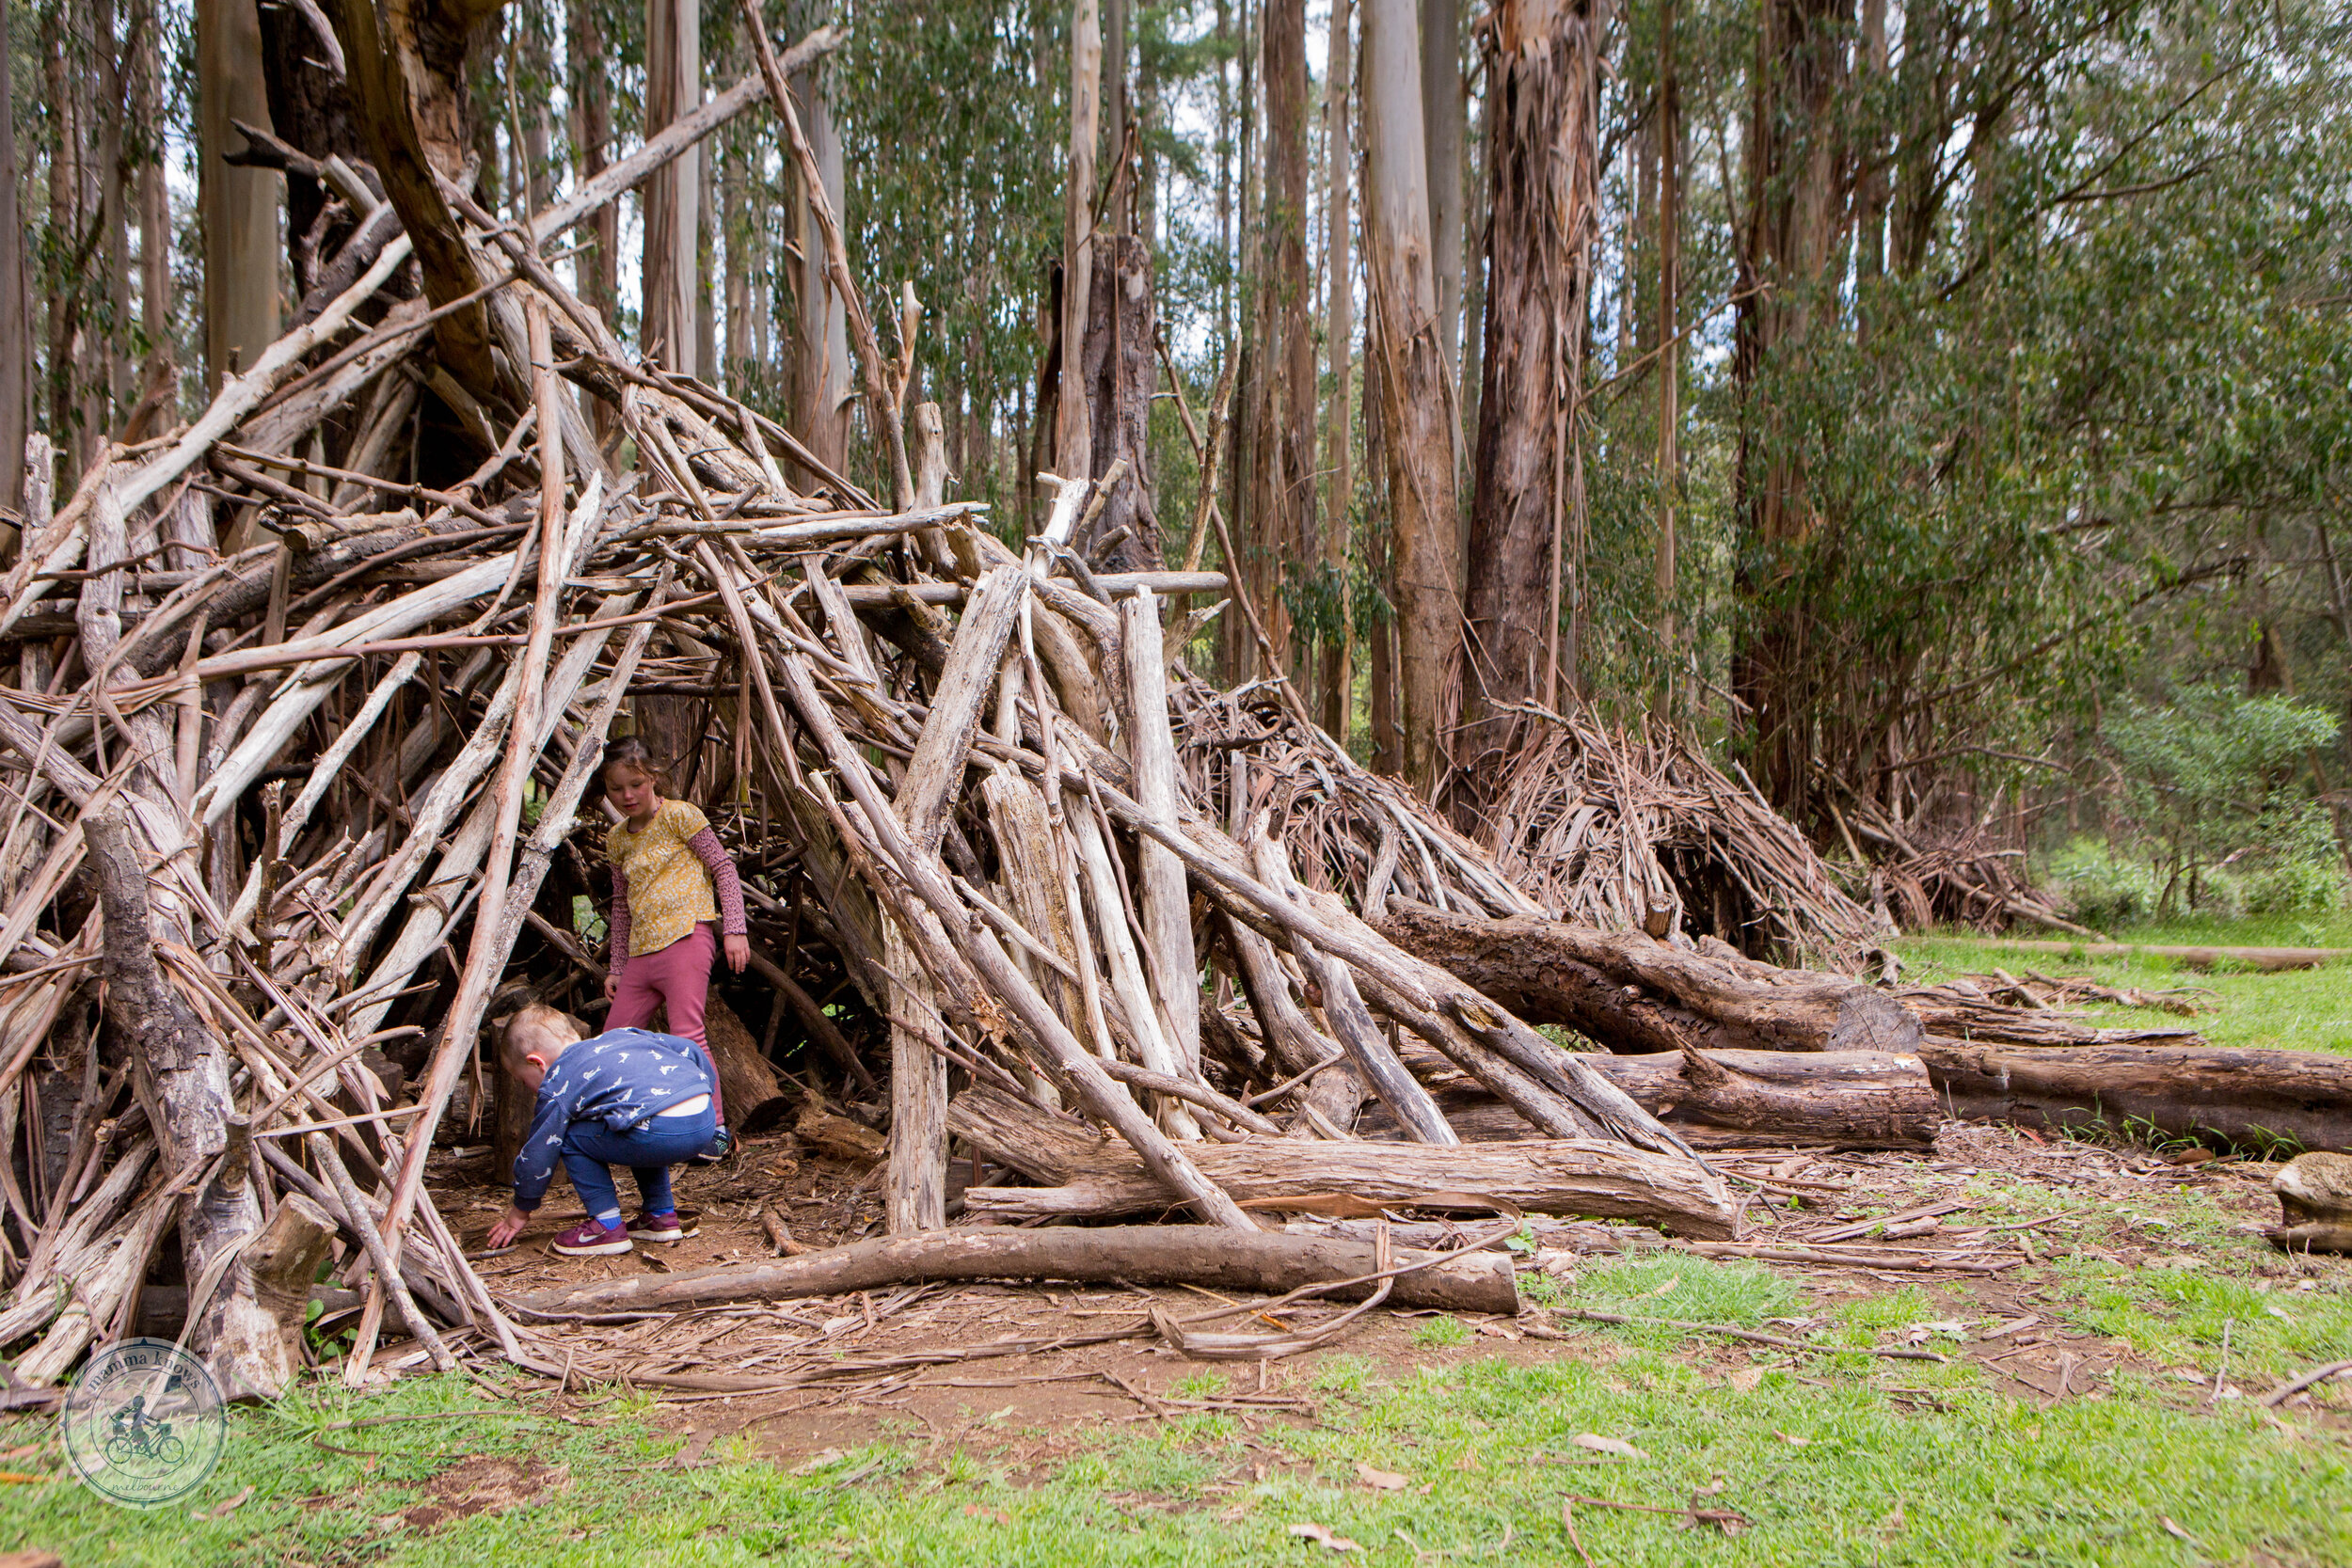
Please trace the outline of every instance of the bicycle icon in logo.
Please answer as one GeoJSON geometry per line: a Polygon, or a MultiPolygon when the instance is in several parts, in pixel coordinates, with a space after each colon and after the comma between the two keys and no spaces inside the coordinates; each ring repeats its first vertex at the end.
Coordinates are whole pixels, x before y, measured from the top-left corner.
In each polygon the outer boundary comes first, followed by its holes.
{"type": "Polygon", "coordinates": [[[61,1417],[63,1443],[72,1466],[93,1491],[127,1507],[160,1507],[191,1494],[210,1477],[226,1444],[227,1418],[218,1386],[202,1363],[173,1343],[155,1339],[133,1339],[95,1354],[68,1397],[61,1417]]]}

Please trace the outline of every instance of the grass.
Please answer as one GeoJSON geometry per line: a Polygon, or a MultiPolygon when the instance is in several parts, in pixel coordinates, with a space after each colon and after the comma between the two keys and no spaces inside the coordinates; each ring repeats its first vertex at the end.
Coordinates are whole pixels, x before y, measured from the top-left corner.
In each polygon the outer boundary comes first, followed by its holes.
{"type": "MultiPolygon", "coordinates": [[[[2272,973],[2190,970],[2171,959],[2149,954],[2097,958],[2078,953],[2025,952],[1964,933],[1907,937],[1895,943],[1909,981],[1925,984],[2003,969],[2015,975],[2031,969],[2045,974],[2086,974],[2117,989],[2157,990],[2194,986],[2210,990],[2217,1010],[2185,1019],[2165,1011],[2098,1005],[2087,1009],[2087,1021],[2105,1027],[2195,1027],[2217,1046],[2310,1050],[2352,1055],[2352,960],[2336,960],[2318,969],[2272,973]]],[[[2277,917],[2224,922],[2183,922],[2115,932],[2118,942],[2147,945],[2296,946],[2352,948],[2352,920],[2333,916],[2320,921],[2277,917]]]]}
{"type": "MultiPolygon", "coordinates": [[[[1401,1362],[1342,1354],[1274,1370],[1279,1383],[1319,1402],[1317,1422],[1247,1430],[1222,1415],[1143,1424],[982,1420],[946,1439],[905,1422],[888,1441],[786,1466],[759,1455],[754,1435],[720,1438],[698,1469],[670,1465],[681,1443],[636,1395],[566,1412],[530,1399],[500,1402],[462,1377],[418,1379],[359,1402],[332,1388],[236,1415],[223,1469],[187,1504],[147,1514],[116,1510],[65,1480],[0,1489],[0,1551],[46,1547],[73,1564],[575,1565],[752,1564],[1253,1564],[1325,1560],[1293,1527],[1311,1523],[1361,1544],[1355,1560],[1403,1566],[1485,1559],[1575,1564],[1561,1509],[1569,1495],[1656,1507],[1732,1509],[1753,1527],[1729,1536],[1665,1515],[1577,1507],[1583,1547],[1610,1568],[1677,1564],[2325,1564],[2352,1562],[2352,1452],[2342,1422],[2273,1417],[2244,1398],[2209,1401],[2226,1331],[2229,1383],[2257,1391],[2352,1344],[2352,1273],[2322,1261],[2311,1289],[2193,1190],[2106,1208],[2115,1228],[2162,1220],[2199,1247],[2198,1270],[2123,1269],[2088,1243],[2054,1259],[2031,1282],[2043,1311],[2153,1357],[2155,1365],[2050,1407],[2000,1395],[1963,1355],[1946,1365],[1752,1351],[1651,1325],[1591,1330],[1530,1360],[1455,1344],[1454,1318],[1424,1319],[1401,1362]],[[560,1484],[512,1508],[438,1523],[410,1519],[437,1473],[482,1455],[529,1458],[559,1471],[560,1484]],[[191,1518],[250,1488],[250,1497],[223,1519],[191,1518]],[[1633,1445],[1640,1457],[1594,1449],[1593,1437],[1633,1445]]],[[[1809,1308],[1792,1281],[1756,1264],[1655,1255],[1592,1262],[1556,1283],[1565,1304],[1641,1316],[1755,1326],[1829,1347],[1913,1342],[1957,1350],[1952,1318],[1984,1319],[1915,1285],[1809,1308]]],[[[1990,1175],[1973,1179],[1983,1206],[2099,1219],[2099,1203],[1990,1175]]],[[[1228,1373],[1193,1367],[1172,1381],[1179,1395],[1216,1397],[1228,1373]]],[[[0,1422],[0,1452],[50,1437],[46,1422],[0,1422]]]]}
{"type": "MultiPolygon", "coordinates": [[[[1564,1496],[1737,1510],[1754,1528],[1730,1537],[1663,1516],[1580,1507],[1577,1530],[1597,1560],[1612,1564],[2180,1563],[2267,1560],[2313,1564],[2352,1560],[2352,1466],[2343,1447],[2277,1427],[2242,1404],[2206,1415],[2153,1382],[2042,1410],[1987,1392],[1967,1368],[1769,1368],[1729,1383],[1626,1334],[1605,1334],[1536,1366],[1487,1357],[1383,1370],[1338,1357],[1298,1381],[1320,1389],[1322,1423],[1247,1433],[1224,1417],[1191,1418],[1093,1440],[1038,1478],[985,1449],[893,1442],[786,1469],[723,1442],[705,1469],[665,1467],[679,1440],[656,1429],[640,1403],[616,1399],[579,1425],[540,1414],[485,1416],[482,1391],[459,1378],[417,1380],[354,1407],[332,1396],[239,1414],[225,1465],[193,1504],[210,1508],[250,1485],[253,1496],[224,1520],[193,1520],[186,1506],[145,1514],[115,1510],[66,1481],[10,1488],[0,1519],[0,1551],[40,1545],[83,1564],[353,1563],[435,1565],[1268,1563],[1320,1557],[1291,1527],[1313,1522],[1362,1544],[1361,1561],[1403,1564],[1471,1558],[1574,1562],[1561,1516],[1564,1496]],[[568,1483],[538,1501],[421,1530],[402,1519],[437,1470],[481,1452],[527,1455],[568,1470],[568,1483]],[[332,1429],[353,1410],[441,1418],[332,1429]],[[1576,1440],[1586,1433],[1633,1443],[1644,1458],[1597,1454],[1576,1440]],[[1405,1474],[1405,1490],[1377,1491],[1359,1478],[1359,1464],[1405,1474]],[[1943,1408],[1897,1402],[1927,1386],[1943,1408]]],[[[1711,1309],[1762,1314],[1779,1299],[1744,1269],[1719,1283],[1677,1275],[1711,1309]]],[[[1597,1271],[1581,1298],[1596,1304],[1657,1299],[1658,1263],[1597,1271]]],[[[1925,1304],[1898,1296],[1832,1331],[1873,1334],[1925,1304]]],[[[22,1421],[0,1430],[5,1442],[41,1434],[22,1421]]]]}

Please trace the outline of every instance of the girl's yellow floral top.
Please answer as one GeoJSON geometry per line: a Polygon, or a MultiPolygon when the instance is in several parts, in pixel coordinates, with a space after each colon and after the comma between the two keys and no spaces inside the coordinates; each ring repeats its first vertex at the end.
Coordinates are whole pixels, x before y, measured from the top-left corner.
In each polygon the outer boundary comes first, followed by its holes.
{"type": "Polygon", "coordinates": [[[710,827],[705,814],[689,800],[665,800],[643,832],[633,831],[626,820],[611,828],[607,843],[608,861],[626,877],[627,953],[630,958],[658,952],[687,936],[698,923],[719,920],[712,877],[688,842],[710,827]]]}

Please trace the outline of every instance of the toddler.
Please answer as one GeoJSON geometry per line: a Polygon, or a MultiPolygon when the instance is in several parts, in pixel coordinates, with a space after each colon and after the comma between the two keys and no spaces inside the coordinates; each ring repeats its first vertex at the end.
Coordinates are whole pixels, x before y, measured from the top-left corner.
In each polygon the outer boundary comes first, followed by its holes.
{"type": "Polygon", "coordinates": [[[512,1205],[488,1234],[491,1247],[503,1247],[518,1237],[542,1201],[559,1157],[588,1213],[583,1222],[554,1238],[552,1251],[569,1257],[628,1253],[635,1241],[670,1243],[696,1233],[681,1225],[672,1195],[668,1166],[690,1159],[710,1143],[716,1131],[715,1081],[703,1049],[677,1036],[625,1027],[578,1041],[568,1026],[552,1030],[507,1031],[499,1043],[502,1063],[512,1080],[535,1093],[532,1122],[515,1162],[512,1205]],[[624,1225],[612,1166],[630,1167],[642,1204],[638,1219],[624,1225]]]}

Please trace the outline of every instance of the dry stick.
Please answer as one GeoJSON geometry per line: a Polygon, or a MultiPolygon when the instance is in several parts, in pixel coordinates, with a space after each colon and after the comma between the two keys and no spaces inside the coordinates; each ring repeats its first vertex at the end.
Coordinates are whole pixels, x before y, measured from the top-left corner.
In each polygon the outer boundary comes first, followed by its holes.
{"type": "Polygon", "coordinates": [[[886,386],[889,376],[867,310],[851,277],[837,215],[833,213],[822,174],[804,134],[784,73],[775,55],[757,0],[741,0],[741,10],[770,94],[784,122],[805,184],[809,208],[825,241],[827,273],[843,300],[846,318],[857,348],[876,422],[884,432],[892,473],[894,503],[902,510],[914,506],[914,488],[907,456],[899,394],[904,388],[886,386]]]}
{"type": "Polygon", "coordinates": [[[2266,1407],[2276,1407],[2306,1389],[2352,1370],[2352,1360],[2342,1360],[2318,1367],[2283,1385],[2264,1397],[2260,1402],[2266,1407]]]}
{"type": "Polygon", "coordinates": [[[1136,1086],[1184,1099],[1211,1111],[1238,1127],[1264,1135],[1279,1136],[1284,1130],[1276,1122],[1205,1085],[1113,1059],[1104,1059],[1102,1064],[1104,1071],[1113,1077],[1136,1086]]]}
{"type": "MultiPolygon", "coordinates": [[[[403,1325],[425,1347],[438,1371],[454,1370],[456,1361],[424,1313],[418,1307],[383,1237],[368,1220],[369,1211],[357,1186],[331,1143],[321,1132],[311,1132],[305,1138],[315,1166],[326,1173],[340,1197],[352,1229],[365,1247],[376,1280],[384,1295],[389,1295],[403,1325]]],[[[356,1342],[348,1366],[364,1370],[365,1361],[356,1342]]]]}
{"type": "Polygon", "coordinates": [[[796,708],[828,761],[864,808],[881,849],[946,927],[951,921],[968,936],[959,948],[990,992],[1011,1009],[1029,1036],[1050,1054],[1091,1114],[1122,1133],[1155,1177],[1214,1222],[1233,1229],[1257,1230],[1255,1223],[1173,1145],[1089,1054],[998,944],[958,902],[932,857],[916,855],[876,789],[865,762],[850,746],[800,659],[787,654],[780,662],[796,708]]]}

